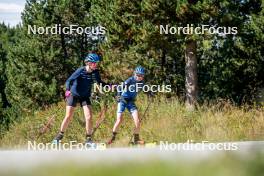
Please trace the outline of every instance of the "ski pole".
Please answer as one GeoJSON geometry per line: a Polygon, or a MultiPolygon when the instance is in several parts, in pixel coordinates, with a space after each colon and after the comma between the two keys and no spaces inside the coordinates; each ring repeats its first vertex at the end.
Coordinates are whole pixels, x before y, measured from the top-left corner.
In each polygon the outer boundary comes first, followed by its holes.
{"type": "Polygon", "coordinates": [[[40,130],[38,134],[35,138],[35,140],[38,140],[40,136],[47,132],[48,130],[49,128],[50,130],[50,126],[51,128],[53,121],[54,123],[55,115],[53,115],[47,120],[49,121],[45,124],[44,125],[40,130]]]}
{"type": "Polygon", "coordinates": [[[93,137],[96,131],[102,123],[103,122],[105,118],[105,114],[107,110],[107,104],[101,111],[99,114],[98,120],[96,122],[95,128],[94,126],[92,133],[92,135],[93,137]]]}
{"type": "MultiPolygon", "coordinates": [[[[106,116],[105,117],[105,113],[106,113],[108,109],[108,105],[105,105],[104,107],[99,114],[98,120],[96,122],[95,128],[94,126],[92,133],[92,135],[93,137],[95,133],[100,126],[103,122],[104,121],[106,116]]],[[[115,104],[111,106],[113,107],[111,108],[113,108],[115,104]]]]}
{"type": "MultiPolygon", "coordinates": [[[[149,108],[152,101],[149,100],[148,103],[147,107],[144,112],[142,118],[139,119],[140,122],[143,120],[149,108]]],[[[131,135],[129,142],[130,145],[133,138],[133,135],[131,135]]],[[[135,131],[135,128],[134,129],[135,131]]]]}
{"type": "MultiPolygon", "coordinates": [[[[96,122],[95,128],[94,126],[92,133],[92,135],[93,137],[95,133],[100,126],[103,122],[105,119],[105,113],[107,112],[109,105],[107,104],[105,105],[104,106],[104,107],[99,114],[98,120],[96,122]]],[[[97,95],[95,99],[97,100],[99,99],[97,95]]],[[[113,108],[115,104],[114,103],[111,107],[113,108]]],[[[113,85],[115,85],[114,83],[113,85]]]]}

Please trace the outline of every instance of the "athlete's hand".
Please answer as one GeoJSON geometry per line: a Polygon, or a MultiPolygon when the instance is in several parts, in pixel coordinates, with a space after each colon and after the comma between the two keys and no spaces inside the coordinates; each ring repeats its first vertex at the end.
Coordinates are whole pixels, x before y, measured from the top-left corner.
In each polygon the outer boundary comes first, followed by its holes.
{"type": "Polygon", "coordinates": [[[66,90],[65,95],[66,98],[70,96],[71,94],[72,93],[68,90],[66,90]]]}
{"type": "Polygon", "coordinates": [[[121,96],[116,96],[115,98],[117,102],[120,102],[121,98],[121,96]]]}

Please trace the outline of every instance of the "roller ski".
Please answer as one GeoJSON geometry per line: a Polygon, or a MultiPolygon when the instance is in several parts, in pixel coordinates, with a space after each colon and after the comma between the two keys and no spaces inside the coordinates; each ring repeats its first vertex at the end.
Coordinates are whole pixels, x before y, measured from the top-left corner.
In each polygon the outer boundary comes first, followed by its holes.
{"type": "Polygon", "coordinates": [[[129,146],[134,147],[140,147],[151,148],[155,148],[157,146],[157,142],[148,142],[148,143],[143,140],[140,139],[138,134],[134,134],[132,138],[130,139],[129,146]]]}
{"type": "Polygon", "coordinates": [[[85,144],[84,142],[86,148],[92,149],[96,149],[97,148],[97,144],[93,142],[92,137],[89,135],[87,135],[86,138],[85,144]]]}
{"type": "Polygon", "coordinates": [[[112,137],[105,143],[108,145],[109,145],[113,144],[116,138],[117,133],[115,132],[113,132],[112,137]]]}
{"type": "Polygon", "coordinates": [[[133,136],[133,140],[130,140],[129,145],[132,146],[144,146],[145,145],[145,141],[140,139],[139,136],[139,134],[134,134],[133,136]]]}
{"type": "Polygon", "coordinates": [[[64,134],[63,132],[59,132],[56,137],[55,137],[51,143],[54,144],[59,144],[63,138],[64,134]]]}

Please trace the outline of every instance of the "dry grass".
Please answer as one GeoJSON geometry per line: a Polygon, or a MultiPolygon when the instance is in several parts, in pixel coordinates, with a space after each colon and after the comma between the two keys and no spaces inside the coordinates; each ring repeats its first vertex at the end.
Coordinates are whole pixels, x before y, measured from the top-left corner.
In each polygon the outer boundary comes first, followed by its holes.
{"type": "MultiPolygon", "coordinates": [[[[151,100],[151,105],[142,122],[141,137],[146,141],[157,141],[184,142],[188,140],[201,141],[229,141],[252,140],[264,140],[264,110],[259,108],[239,107],[234,106],[227,102],[221,102],[217,104],[202,105],[194,112],[185,111],[184,104],[176,99],[165,99],[163,96],[155,99],[151,100]]],[[[1,147],[19,147],[27,145],[28,140],[34,140],[38,142],[50,142],[56,134],[64,117],[66,103],[62,102],[43,111],[35,112],[34,115],[25,117],[23,121],[12,125],[11,129],[7,133],[0,141],[1,147]],[[48,126],[44,134],[40,134],[52,116],[55,119],[48,126]]],[[[81,108],[77,108],[73,120],[66,132],[64,141],[76,140],[83,143],[85,136],[84,118],[81,108]]],[[[115,120],[116,110],[116,105],[111,104],[105,115],[105,119],[103,123],[97,131],[95,135],[95,140],[99,142],[105,142],[111,135],[111,130],[115,120]]],[[[127,145],[134,128],[129,113],[125,112],[124,122],[121,126],[117,141],[115,145],[120,146],[127,145]]],[[[149,101],[144,95],[140,95],[139,100],[136,102],[142,115],[145,110],[149,101]]],[[[94,114],[94,125],[100,111],[100,106],[96,104],[93,108],[94,114]]]]}

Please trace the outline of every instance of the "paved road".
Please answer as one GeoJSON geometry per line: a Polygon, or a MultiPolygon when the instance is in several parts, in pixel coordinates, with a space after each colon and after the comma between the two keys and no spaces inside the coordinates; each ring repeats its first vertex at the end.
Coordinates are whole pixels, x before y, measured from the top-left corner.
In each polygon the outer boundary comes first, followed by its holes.
{"type": "Polygon", "coordinates": [[[159,145],[155,147],[143,148],[108,148],[104,150],[81,150],[59,151],[53,150],[45,151],[23,150],[0,150],[0,170],[13,169],[26,169],[45,164],[49,164],[67,162],[73,162],[77,164],[87,164],[91,163],[102,162],[105,164],[110,164],[123,162],[128,161],[138,161],[143,162],[149,160],[155,160],[181,162],[185,161],[190,162],[196,162],[213,157],[217,157],[226,153],[231,152],[246,159],[246,158],[250,157],[251,153],[258,151],[262,152],[264,155],[264,141],[245,141],[247,142],[217,143],[221,146],[235,146],[236,150],[230,151],[223,151],[213,150],[213,151],[208,148],[209,145],[216,146],[216,143],[212,144],[206,144],[204,149],[190,148],[195,144],[188,144],[184,146],[177,144],[170,144],[170,147],[167,148],[163,145],[159,145]]]}

